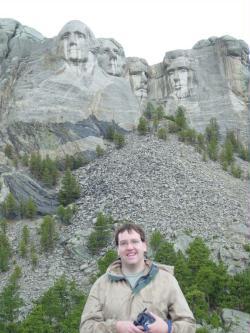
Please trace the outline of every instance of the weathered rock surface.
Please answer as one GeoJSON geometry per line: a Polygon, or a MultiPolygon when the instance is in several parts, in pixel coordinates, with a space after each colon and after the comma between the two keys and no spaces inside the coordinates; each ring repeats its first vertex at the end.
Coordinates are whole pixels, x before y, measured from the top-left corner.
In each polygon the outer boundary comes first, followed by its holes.
{"type": "MultiPolygon", "coordinates": [[[[19,150],[17,142],[21,142],[23,151],[40,150],[50,149],[56,155],[62,144],[69,143],[70,148],[65,144],[63,151],[70,154],[72,146],[78,147],[78,151],[83,151],[85,147],[77,144],[78,141],[83,142],[88,137],[88,142],[94,137],[101,138],[108,125],[114,123],[121,129],[130,130],[134,128],[148,101],[162,105],[167,113],[174,113],[179,105],[185,106],[190,125],[202,132],[212,117],[217,118],[223,135],[230,128],[247,143],[249,138],[249,112],[248,105],[249,93],[248,89],[249,79],[249,48],[245,42],[229,36],[215,37],[197,42],[192,50],[177,50],[166,53],[161,63],[151,66],[143,59],[132,57],[126,59],[122,46],[112,38],[102,38],[96,39],[92,31],[81,21],[71,21],[66,24],[55,38],[45,38],[33,29],[24,26],[15,20],[7,19],[0,19],[0,148],[10,142],[19,150]],[[18,127],[18,137],[13,129],[18,127]]],[[[94,152],[96,145],[93,140],[89,148],[94,152]]]]}
{"type": "Polygon", "coordinates": [[[4,168],[0,173],[1,185],[2,183],[0,194],[0,203],[3,202],[6,197],[10,192],[14,195],[15,199],[19,202],[26,201],[30,198],[32,198],[37,207],[37,212],[42,215],[51,214],[55,213],[56,209],[58,206],[57,194],[55,190],[49,190],[41,186],[38,182],[33,179],[28,175],[22,172],[15,171],[4,168]]]}
{"type": "MultiPolygon", "coordinates": [[[[112,75],[98,65],[97,52],[101,52],[98,42],[89,28],[80,21],[71,21],[65,25],[56,37],[51,39],[33,37],[31,45],[27,46],[23,41],[24,37],[14,30],[9,38],[9,44],[17,40],[29,54],[19,54],[12,48],[6,51],[7,44],[0,45],[2,50],[0,84],[1,88],[0,101],[0,131],[1,145],[12,143],[18,151],[20,144],[23,151],[51,149],[55,153],[60,150],[72,155],[71,145],[77,147],[79,151],[86,150],[79,143],[84,142],[88,137],[89,149],[94,151],[96,147],[95,136],[102,142],[102,137],[108,125],[114,122],[120,129],[131,130],[136,124],[140,115],[138,103],[132,91],[128,80],[116,74],[112,75]]],[[[0,19],[0,30],[3,35],[7,35],[9,25],[16,23],[12,21],[6,27],[0,19]]],[[[26,30],[19,24],[21,30],[26,30]]]]}
{"type": "Polygon", "coordinates": [[[173,114],[178,106],[181,105],[185,107],[187,111],[187,117],[191,125],[199,131],[203,132],[210,119],[213,117],[217,119],[223,135],[228,128],[234,130],[237,135],[249,143],[249,111],[248,107],[249,93],[249,47],[244,41],[228,36],[224,36],[220,38],[214,37],[199,42],[190,50],[179,50],[171,51],[166,53],[162,63],[152,66],[149,81],[149,99],[156,102],[160,103],[164,106],[167,113],[173,114]]]}
{"type": "Polygon", "coordinates": [[[250,314],[239,311],[238,311],[231,309],[223,309],[222,316],[222,318],[225,324],[228,328],[227,332],[229,333],[233,333],[237,332],[242,333],[249,333],[250,318],[250,314]]]}

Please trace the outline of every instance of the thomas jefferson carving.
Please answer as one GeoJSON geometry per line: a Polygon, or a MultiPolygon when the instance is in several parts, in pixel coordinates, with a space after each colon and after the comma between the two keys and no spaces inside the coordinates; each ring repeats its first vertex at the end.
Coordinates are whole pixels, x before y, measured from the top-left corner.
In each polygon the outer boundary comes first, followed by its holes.
{"type": "Polygon", "coordinates": [[[115,40],[111,38],[110,39],[106,38],[99,38],[98,62],[100,66],[104,71],[110,75],[117,76],[123,76],[125,67],[125,61],[126,63],[124,51],[121,45],[115,40]]]}

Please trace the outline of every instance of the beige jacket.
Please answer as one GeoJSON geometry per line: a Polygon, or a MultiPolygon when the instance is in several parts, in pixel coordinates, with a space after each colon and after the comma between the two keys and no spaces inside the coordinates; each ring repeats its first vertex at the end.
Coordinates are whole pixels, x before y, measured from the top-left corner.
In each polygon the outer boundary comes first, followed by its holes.
{"type": "Polygon", "coordinates": [[[97,280],[92,287],[81,317],[80,333],[118,333],[115,326],[117,321],[122,320],[127,320],[134,321],[139,313],[146,308],[153,313],[159,316],[165,320],[170,317],[173,323],[172,330],[173,333],[195,333],[195,321],[177,281],[173,275],[173,267],[145,261],[146,265],[144,274],[133,289],[125,278],[121,271],[121,264],[119,259],[113,263],[108,269],[106,273],[97,280]]]}

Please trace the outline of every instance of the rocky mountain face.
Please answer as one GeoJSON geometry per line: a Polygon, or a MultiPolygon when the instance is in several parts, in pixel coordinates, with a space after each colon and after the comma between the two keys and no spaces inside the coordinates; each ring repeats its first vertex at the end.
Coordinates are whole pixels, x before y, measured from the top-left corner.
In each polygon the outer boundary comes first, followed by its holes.
{"type": "MultiPolygon", "coordinates": [[[[31,307],[31,300],[35,299],[51,286],[56,278],[63,274],[74,279],[85,291],[89,284],[89,277],[96,269],[95,257],[88,252],[86,245],[88,237],[92,230],[98,212],[112,215],[115,220],[130,220],[142,224],[147,231],[148,237],[154,230],[160,230],[169,241],[174,242],[176,249],[184,250],[196,235],[202,237],[211,249],[215,260],[221,259],[228,265],[230,273],[234,273],[244,268],[249,262],[249,253],[245,251],[243,245],[248,242],[249,229],[248,212],[248,202],[249,180],[236,179],[222,170],[218,163],[210,161],[204,163],[200,154],[192,147],[179,142],[175,136],[171,136],[167,142],[157,139],[153,136],[143,137],[131,134],[126,137],[127,143],[125,147],[119,150],[109,147],[106,155],[75,171],[75,175],[81,186],[81,196],[76,203],[77,209],[71,225],[67,226],[58,223],[59,240],[55,249],[50,255],[39,254],[39,262],[34,271],[29,260],[21,258],[18,253],[18,245],[20,240],[22,227],[27,224],[30,229],[32,239],[38,251],[40,247],[38,231],[41,220],[24,220],[9,224],[8,233],[13,249],[13,260],[22,267],[23,275],[21,279],[21,296],[25,299],[26,305],[24,312],[31,307]]],[[[5,284],[10,274],[1,272],[0,287],[5,284]]]]}
{"type": "Polygon", "coordinates": [[[227,129],[231,129],[247,143],[249,122],[248,98],[249,68],[249,48],[245,42],[229,36],[211,38],[197,42],[191,50],[177,50],[166,53],[161,63],[149,67],[146,60],[134,57],[126,58],[122,46],[112,38],[96,38],[91,30],[81,21],[70,21],[61,30],[55,38],[48,38],[12,19],[0,19],[0,147],[10,142],[21,153],[39,150],[45,154],[56,155],[71,154],[82,151],[92,151],[101,142],[108,125],[112,124],[125,131],[133,129],[149,101],[157,105],[162,105],[166,113],[174,113],[179,105],[184,106],[191,126],[200,131],[204,130],[211,117],[217,118],[223,135],[227,129]]]}
{"type": "MultiPolygon", "coordinates": [[[[46,189],[22,169],[7,166],[7,159],[3,152],[6,144],[11,144],[19,155],[39,151],[41,155],[61,158],[83,152],[91,159],[96,155],[95,150],[98,145],[107,149],[105,156],[94,160],[75,172],[81,186],[81,198],[76,202],[77,210],[70,226],[58,225],[59,239],[56,248],[51,255],[39,254],[39,265],[33,271],[30,262],[19,257],[18,250],[22,227],[28,224],[35,247],[40,248],[38,230],[42,220],[25,220],[9,223],[8,234],[13,250],[13,261],[22,267],[21,295],[25,301],[24,314],[32,307],[31,301],[43,294],[53,283],[55,279],[63,274],[76,280],[81,288],[88,288],[90,275],[96,270],[96,264],[86,247],[88,237],[91,232],[98,212],[110,213],[117,221],[127,219],[143,224],[149,235],[155,230],[160,230],[168,240],[174,241],[176,249],[184,250],[195,236],[201,236],[211,248],[215,260],[222,259],[228,266],[231,273],[237,272],[249,263],[249,255],[242,246],[248,241],[249,230],[248,211],[249,182],[245,163],[244,180],[236,179],[222,170],[219,165],[211,161],[203,162],[201,157],[192,147],[182,144],[172,135],[167,142],[160,141],[153,136],[141,137],[129,132],[135,128],[148,103],[162,106],[166,114],[174,114],[178,106],[184,106],[189,125],[202,132],[212,117],[216,118],[223,136],[229,128],[245,143],[249,143],[249,49],[245,42],[228,36],[200,41],[190,50],[177,50],[166,53],[161,63],[149,66],[145,59],[134,57],[126,58],[122,45],[112,38],[96,38],[90,29],[82,22],[72,21],[66,24],[55,38],[50,39],[12,19],[0,19],[0,181],[1,185],[0,204],[11,191],[17,199],[25,199],[31,196],[37,205],[39,214],[53,213],[58,205],[56,190],[46,189]],[[121,150],[114,149],[103,139],[109,126],[126,134],[127,145],[121,150]]],[[[0,290],[4,286],[11,272],[1,273],[0,290]]]]}

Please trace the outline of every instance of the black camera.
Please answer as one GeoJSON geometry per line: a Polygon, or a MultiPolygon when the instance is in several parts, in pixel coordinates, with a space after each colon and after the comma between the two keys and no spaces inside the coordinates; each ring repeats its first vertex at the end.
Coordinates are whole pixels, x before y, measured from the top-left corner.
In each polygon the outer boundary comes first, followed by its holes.
{"type": "Polygon", "coordinates": [[[146,308],[142,311],[144,312],[139,313],[136,320],[134,321],[134,325],[137,326],[143,326],[143,330],[146,331],[148,330],[148,325],[149,325],[155,321],[155,318],[150,314],[146,312],[147,310],[147,308],[146,308]]]}

